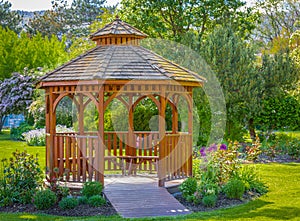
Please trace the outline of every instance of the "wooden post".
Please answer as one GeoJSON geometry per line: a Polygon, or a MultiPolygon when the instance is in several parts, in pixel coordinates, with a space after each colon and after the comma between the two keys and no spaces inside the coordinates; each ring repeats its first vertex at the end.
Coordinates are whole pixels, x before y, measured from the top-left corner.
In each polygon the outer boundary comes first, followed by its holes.
{"type": "Polygon", "coordinates": [[[84,109],[83,94],[79,94],[79,100],[78,98],[79,106],[79,114],[78,118],[79,128],[78,127],[79,133],[80,135],[84,135],[84,109]]]}
{"type": "Polygon", "coordinates": [[[193,143],[193,95],[192,93],[188,93],[188,98],[187,102],[189,107],[188,110],[188,134],[190,135],[188,145],[189,145],[188,149],[189,149],[188,153],[186,153],[188,157],[189,158],[185,160],[188,160],[188,172],[187,176],[192,176],[192,161],[193,143]]]}
{"type": "Polygon", "coordinates": [[[54,169],[55,161],[57,161],[57,159],[54,159],[54,156],[58,156],[58,154],[54,154],[55,148],[54,149],[55,144],[56,126],[56,112],[54,109],[55,95],[53,92],[53,88],[50,88],[49,93],[49,126],[50,140],[49,142],[50,146],[49,151],[50,153],[49,158],[50,156],[49,163],[50,179],[54,178],[54,169]]]}
{"type": "Polygon", "coordinates": [[[104,186],[104,168],[105,164],[104,159],[105,154],[104,129],[104,111],[105,113],[104,106],[104,86],[103,84],[100,88],[98,98],[98,106],[99,120],[98,125],[99,123],[98,136],[98,146],[96,149],[95,158],[96,156],[96,176],[95,178],[98,182],[99,180],[104,186]]]}
{"type": "Polygon", "coordinates": [[[45,112],[46,117],[45,121],[46,131],[46,165],[47,171],[48,169],[50,173],[50,111],[51,113],[50,106],[50,95],[49,88],[46,89],[45,97],[46,109],[45,107],[46,114],[45,112]]]}
{"type": "Polygon", "coordinates": [[[160,106],[159,117],[160,115],[159,122],[159,137],[160,141],[159,150],[159,163],[158,170],[159,184],[157,184],[161,187],[164,187],[165,183],[166,171],[166,159],[165,140],[165,120],[166,100],[166,90],[164,85],[161,86],[160,101],[160,106]]]}
{"type": "Polygon", "coordinates": [[[134,144],[134,118],[133,101],[133,96],[134,95],[130,94],[127,96],[129,97],[128,104],[128,142],[127,140],[128,144],[126,146],[126,155],[136,155],[133,150],[135,145],[134,144]]]}

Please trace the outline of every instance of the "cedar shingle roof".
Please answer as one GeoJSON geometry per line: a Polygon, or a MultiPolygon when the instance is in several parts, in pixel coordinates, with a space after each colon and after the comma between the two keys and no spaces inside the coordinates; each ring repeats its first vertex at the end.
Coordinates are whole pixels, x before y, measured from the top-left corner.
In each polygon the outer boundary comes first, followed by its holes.
{"type": "Polygon", "coordinates": [[[110,80],[171,80],[201,83],[205,80],[197,74],[186,69],[140,46],[122,45],[109,45],[107,46],[98,46],[48,74],[41,78],[41,82],[84,80],[93,80],[97,79],[110,80]]]}
{"type": "Polygon", "coordinates": [[[130,35],[142,37],[147,37],[147,35],[123,21],[117,18],[113,21],[114,22],[108,24],[103,28],[92,34],[91,34],[90,38],[94,39],[98,37],[104,36],[115,35],[130,35]]]}

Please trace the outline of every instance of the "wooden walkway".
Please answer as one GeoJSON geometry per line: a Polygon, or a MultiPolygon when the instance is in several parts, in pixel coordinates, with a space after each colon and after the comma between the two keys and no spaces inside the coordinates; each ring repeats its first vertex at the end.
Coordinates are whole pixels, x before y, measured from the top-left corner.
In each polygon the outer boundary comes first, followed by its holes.
{"type": "Polygon", "coordinates": [[[190,212],[181,204],[164,188],[158,187],[158,183],[156,178],[127,176],[128,177],[123,177],[113,178],[107,179],[105,184],[104,193],[116,210],[122,217],[127,218],[133,218],[161,216],[173,216],[178,215],[189,214],[190,212]]]}

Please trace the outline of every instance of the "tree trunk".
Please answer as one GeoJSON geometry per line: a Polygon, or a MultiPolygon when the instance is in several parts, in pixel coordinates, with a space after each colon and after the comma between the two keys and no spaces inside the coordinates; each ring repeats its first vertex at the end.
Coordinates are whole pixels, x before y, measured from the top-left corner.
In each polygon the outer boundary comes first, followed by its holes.
{"type": "Polygon", "coordinates": [[[256,135],[254,123],[254,119],[252,118],[250,118],[248,124],[249,128],[250,136],[253,142],[254,141],[256,140],[256,135]]]}
{"type": "Polygon", "coordinates": [[[2,131],[3,127],[6,117],[7,116],[1,116],[0,114],[0,134],[2,131]]]}

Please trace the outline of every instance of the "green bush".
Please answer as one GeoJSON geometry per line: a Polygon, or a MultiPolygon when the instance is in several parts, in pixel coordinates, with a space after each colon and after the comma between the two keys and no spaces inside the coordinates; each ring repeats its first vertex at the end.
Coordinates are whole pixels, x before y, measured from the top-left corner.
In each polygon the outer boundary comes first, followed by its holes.
{"type": "Polygon", "coordinates": [[[300,139],[295,137],[293,137],[285,133],[273,133],[268,136],[268,139],[263,138],[266,136],[261,135],[261,136],[263,140],[261,149],[265,154],[270,155],[269,153],[275,153],[271,156],[273,157],[277,154],[287,154],[293,158],[295,159],[299,159],[300,157],[300,139]]]}
{"type": "Polygon", "coordinates": [[[197,188],[197,180],[195,178],[191,178],[191,177],[187,179],[180,185],[179,189],[182,193],[182,196],[186,199],[190,197],[188,196],[191,196],[196,192],[197,188]]]}
{"type": "Polygon", "coordinates": [[[217,200],[217,196],[215,195],[206,195],[208,196],[204,196],[202,199],[202,204],[207,207],[215,207],[217,200]]]}
{"type": "Polygon", "coordinates": [[[10,136],[12,140],[24,140],[24,138],[22,134],[29,131],[33,129],[33,126],[30,126],[27,122],[23,122],[18,126],[20,127],[12,128],[11,128],[10,132],[10,136]]]}
{"type": "Polygon", "coordinates": [[[85,196],[79,196],[78,199],[78,201],[80,205],[84,205],[88,203],[88,198],[85,196]]]}
{"type": "Polygon", "coordinates": [[[64,197],[66,198],[62,198],[62,199],[59,203],[60,210],[61,209],[63,210],[72,209],[79,205],[79,203],[77,199],[72,197],[64,197]]]}
{"type": "Polygon", "coordinates": [[[67,187],[59,186],[57,187],[55,192],[58,198],[58,200],[59,200],[66,197],[70,195],[70,189],[67,187]]]}
{"type": "Polygon", "coordinates": [[[89,205],[93,207],[99,207],[106,204],[106,201],[102,196],[98,195],[93,195],[95,196],[91,196],[88,200],[88,205],[89,205]]]}
{"type": "Polygon", "coordinates": [[[28,154],[26,151],[21,153],[17,150],[9,160],[5,159],[2,160],[3,168],[3,173],[0,184],[0,204],[15,203],[21,203],[26,204],[30,203],[33,196],[38,187],[42,186],[43,180],[43,175],[42,171],[39,167],[38,159],[32,155],[28,154]]]}
{"type": "Polygon", "coordinates": [[[33,200],[34,200],[33,202],[35,206],[38,210],[43,210],[51,208],[56,203],[57,199],[55,193],[48,189],[44,190],[42,190],[37,192],[34,197],[33,200]]]}
{"type": "Polygon", "coordinates": [[[236,176],[236,179],[238,179],[242,181],[244,183],[246,192],[247,191],[252,191],[261,194],[261,195],[267,193],[268,191],[267,186],[261,181],[260,177],[257,172],[256,168],[253,166],[243,166],[238,172],[236,176]]]}
{"type": "Polygon", "coordinates": [[[236,179],[231,179],[225,184],[224,188],[224,192],[228,198],[233,199],[241,199],[245,191],[245,185],[242,180],[236,179]]]}
{"type": "Polygon", "coordinates": [[[103,185],[99,182],[86,182],[86,184],[85,182],[81,191],[82,195],[87,197],[88,198],[93,197],[91,196],[99,195],[101,194],[103,189],[103,185]]]}

